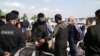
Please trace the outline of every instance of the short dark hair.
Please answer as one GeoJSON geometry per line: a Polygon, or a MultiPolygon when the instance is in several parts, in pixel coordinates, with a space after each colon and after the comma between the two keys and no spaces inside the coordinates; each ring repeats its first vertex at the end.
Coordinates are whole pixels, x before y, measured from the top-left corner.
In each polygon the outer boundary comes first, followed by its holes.
{"type": "Polygon", "coordinates": [[[62,20],[62,16],[60,14],[56,14],[55,17],[55,19],[62,20]]]}
{"type": "Polygon", "coordinates": [[[100,9],[99,9],[95,12],[96,18],[97,16],[99,20],[100,18],[100,9]]]}
{"type": "Polygon", "coordinates": [[[13,13],[10,13],[6,14],[6,20],[8,21],[17,19],[19,17],[15,14],[13,13]]]}
{"type": "Polygon", "coordinates": [[[19,12],[15,10],[11,11],[11,13],[13,13],[17,15],[18,17],[19,13],[19,12]]]}
{"type": "MultiPolygon", "coordinates": [[[[88,21],[92,24],[93,22],[93,18],[91,17],[89,17],[85,20],[88,21]]],[[[86,24],[87,24],[87,23],[86,22],[86,24]]]]}
{"type": "Polygon", "coordinates": [[[38,16],[38,18],[43,17],[44,17],[44,14],[43,13],[39,13],[38,16]]]}

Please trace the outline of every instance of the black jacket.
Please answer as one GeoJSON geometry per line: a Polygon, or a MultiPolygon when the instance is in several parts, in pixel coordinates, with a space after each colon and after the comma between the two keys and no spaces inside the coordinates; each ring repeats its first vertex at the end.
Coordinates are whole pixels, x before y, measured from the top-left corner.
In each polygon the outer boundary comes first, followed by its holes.
{"type": "Polygon", "coordinates": [[[45,23],[46,22],[42,22],[38,20],[38,21],[33,24],[32,27],[32,37],[31,37],[34,41],[40,39],[38,38],[42,39],[41,38],[47,39],[45,38],[48,37],[49,32],[47,27],[45,23]]]}
{"type": "Polygon", "coordinates": [[[6,23],[0,20],[0,27],[6,23]]]}
{"type": "Polygon", "coordinates": [[[55,46],[56,44],[60,46],[65,46],[66,45],[67,47],[67,44],[68,32],[67,26],[62,22],[61,23],[55,26],[54,33],[53,34],[55,38],[55,46]]]}
{"type": "Polygon", "coordinates": [[[100,56],[100,23],[97,24],[88,28],[87,31],[86,36],[85,34],[84,40],[85,48],[86,56],[93,56],[97,55],[100,56]]]}
{"type": "Polygon", "coordinates": [[[11,56],[12,56],[21,48],[25,46],[25,42],[23,38],[22,32],[18,29],[16,28],[17,27],[11,24],[12,23],[8,23],[4,25],[5,26],[0,27],[0,56],[4,56],[4,52],[10,52],[11,56]]]}
{"type": "Polygon", "coordinates": [[[77,43],[80,39],[80,35],[78,31],[75,26],[76,25],[69,24],[68,27],[68,35],[69,33],[68,38],[69,43],[73,44],[77,44],[77,43]]]}
{"type": "Polygon", "coordinates": [[[55,26],[54,33],[53,32],[54,35],[53,36],[55,37],[55,41],[54,54],[56,56],[67,56],[67,51],[66,50],[67,44],[68,32],[67,25],[66,27],[65,23],[62,22],[60,23],[55,26]]]}

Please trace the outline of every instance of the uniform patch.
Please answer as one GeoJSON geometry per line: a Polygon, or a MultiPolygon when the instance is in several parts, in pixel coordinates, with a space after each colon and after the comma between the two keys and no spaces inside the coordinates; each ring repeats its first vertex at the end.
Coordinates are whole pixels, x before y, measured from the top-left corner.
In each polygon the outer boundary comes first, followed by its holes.
{"type": "Polygon", "coordinates": [[[3,35],[14,35],[14,31],[12,31],[2,30],[1,33],[3,35]]]}

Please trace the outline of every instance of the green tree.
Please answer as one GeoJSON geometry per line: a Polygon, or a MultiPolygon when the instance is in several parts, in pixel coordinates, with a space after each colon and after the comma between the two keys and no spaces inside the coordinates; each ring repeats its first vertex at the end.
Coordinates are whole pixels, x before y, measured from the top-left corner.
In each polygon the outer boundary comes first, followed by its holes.
{"type": "Polygon", "coordinates": [[[51,19],[49,18],[51,17],[46,17],[47,20],[51,19]]]}
{"type": "Polygon", "coordinates": [[[28,19],[27,15],[26,14],[22,14],[24,15],[20,18],[23,20],[28,19]]]}
{"type": "Polygon", "coordinates": [[[4,13],[0,8],[0,17],[5,17],[6,13],[4,13]]]}
{"type": "Polygon", "coordinates": [[[35,15],[31,17],[32,20],[36,20],[37,18],[37,16],[35,15]]]}
{"type": "Polygon", "coordinates": [[[1,9],[0,10],[0,16],[3,16],[3,13],[1,9]]]}

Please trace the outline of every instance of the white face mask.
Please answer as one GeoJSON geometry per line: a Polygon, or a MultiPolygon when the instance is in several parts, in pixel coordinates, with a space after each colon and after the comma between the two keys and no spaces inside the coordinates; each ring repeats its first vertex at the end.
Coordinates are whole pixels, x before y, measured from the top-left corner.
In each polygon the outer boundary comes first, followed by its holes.
{"type": "Polygon", "coordinates": [[[41,22],[45,21],[45,18],[41,18],[39,19],[41,22]]]}

